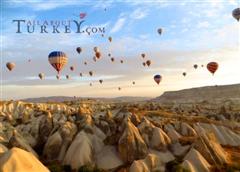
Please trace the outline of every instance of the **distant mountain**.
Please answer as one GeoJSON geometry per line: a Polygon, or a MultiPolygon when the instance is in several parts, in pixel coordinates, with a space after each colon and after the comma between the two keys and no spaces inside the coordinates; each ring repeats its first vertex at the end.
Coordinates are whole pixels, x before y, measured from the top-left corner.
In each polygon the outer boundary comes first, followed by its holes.
{"type": "Polygon", "coordinates": [[[29,102],[39,103],[50,102],[61,102],[68,101],[85,100],[91,100],[107,102],[136,102],[149,100],[152,98],[148,97],[135,97],[127,96],[112,98],[95,98],[81,97],[77,97],[59,96],[53,96],[49,97],[45,97],[33,98],[22,99],[22,101],[29,102]]]}
{"type": "Polygon", "coordinates": [[[187,89],[176,91],[169,91],[165,92],[160,96],[152,100],[155,101],[161,102],[164,103],[174,103],[172,102],[179,103],[188,103],[193,102],[212,101],[220,101],[218,102],[229,100],[240,100],[240,84],[233,84],[235,85],[231,85],[211,86],[202,87],[187,89]]]}

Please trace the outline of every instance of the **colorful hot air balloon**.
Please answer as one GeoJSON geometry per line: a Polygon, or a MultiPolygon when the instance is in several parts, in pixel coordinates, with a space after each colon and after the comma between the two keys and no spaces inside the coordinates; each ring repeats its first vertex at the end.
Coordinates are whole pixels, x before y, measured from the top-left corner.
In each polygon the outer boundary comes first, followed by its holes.
{"type": "Polygon", "coordinates": [[[195,64],[192,66],[196,69],[199,67],[197,66],[199,65],[195,64]]]}
{"type": "Polygon", "coordinates": [[[74,71],[74,66],[70,66],[70,70],[73,71],[74,71]]]}
{"type": "Polygon", "coordinates": [[[183,72],[182,75],[185,76],[188,74],[185,72],[183,72]]]}
{"type": "Polygon", "coordinates": [[[92,76],[93,74],[93,72],[91,71],[89,71],[89,75],[92,76]]]}
{"type": "Polygon", "coordinates": [[[240,19],[240,8],[237,8],[232,11],[232,15],[238,22],[240,19]]]}
{"type": "Polygon", "coordinates": [[[162,76],[158,74],[154,76],[154,81],[158,84],[161,82],[162,78],[162,76]]]}
{"type": "Polygon", "coordinates": [[[141,54],[142,58],[145,58],[145,54],[143,53],[141,54]]]}
{"type": "Polygon", "coordinates": [[[12,71],[15,66],[15,63],[9,62],[6,63],[6,67],[7,67],[9,71],[12,71]]]}
{"type": "Polygon", "coordinates": [[[156,31],[161,35],[163,31],[163,30],[164,29],[160,28],[156,31]]]}
{"type": "Polygon", "coordinates": [[[100,52],[96,52],[95,55],[99,60],[101,56],[101,53],[100,52]]]}
{"type": "Polygon", "coordinates": [[[214,75],[215,71],[216,72],[218,68],[218,63],[216,62],[211,62],[207,64],[207,68],[209,71],[210,72],[214,75]]]}
{"type": "Polygon", "coordinates": [[[108,37],[109,42],[112,42],[112,37],[108,37]]]}
{"type": "Polygon", "coordinates": [[[144,65],[142,66],[146,66],[146,63],[145,62],[141,63],[144,65]]]}
{"type": "Polygon", "coordinates": [[[146,63],[148,67],[151,65],[151,60],[147,60],[146,63]]]}
{"type": "Polygon", "coordinates": [[[67,63],[68,61],[68,59],[65,53],[60,51],[54,51],[50,53],[48,57],[49,62],[55,69],[58,73],[60,72],[67,63]]]}
{"type": "Polygon", "coordinates": [[[38,75],[41,80],[43,79],[45,75],[43,74],[45,73],[39,73],[39,75],[38,75]]]}
{"type": "Polygon", "coordinates": [[[103,82],[103,80],[101,79],[99,81],[101,85],[103,82]]]}
{"type": "Polygon", "coordinates": [[[81,47],[77,47],[76,50],[79,54],[82,52],[82,48],[81,47]]]}
{"type": "Polygon", "coordinates": [[[112,57],[111,60],[113,63],[115,59],[112,57]]]}

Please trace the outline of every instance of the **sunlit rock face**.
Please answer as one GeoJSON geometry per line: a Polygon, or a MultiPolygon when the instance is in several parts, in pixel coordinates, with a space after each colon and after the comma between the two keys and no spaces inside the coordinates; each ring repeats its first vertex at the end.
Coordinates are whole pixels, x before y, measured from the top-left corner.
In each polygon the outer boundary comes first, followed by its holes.
{"type": "Polygon", "coordinates": [[[170,169],[183,168],[196,172],[207,171],[221,166],[226,172],[225,165],[240,164],[238,160],[240,141],[240,125],[238,121],[231,119],[237,119],[236,114],[236,104],[227,103],[224,107],[219,109],[213,105],[209,104],[195,104],[193,103],[181,105],[176,103],[172,104],[162,104],[157,102],[125,103],[118,103],[95,101],[74,101],[62,103],[29,103],[18,101],[0,103],[0,156],[1,168],[14,171],[11,166],[28,171],[28,165],[21,159],[17,156],[27,156],[27,160],[36,164],[40,170],[47,171],[52,165],[56,165],[60,168],[67,167],[76,170],[84,166],[89,166],[110,171],[123,171],[127,172],[138,171],[166,171],[170,169]],[[221,110],[221,117],[217,117],[221,110]],[[1,160],[2,155],[5,159],[1,160]]]}

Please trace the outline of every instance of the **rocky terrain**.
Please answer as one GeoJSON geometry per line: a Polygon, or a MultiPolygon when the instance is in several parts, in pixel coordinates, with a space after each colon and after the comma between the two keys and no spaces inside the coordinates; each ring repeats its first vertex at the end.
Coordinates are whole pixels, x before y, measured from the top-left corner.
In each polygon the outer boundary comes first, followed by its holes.
{"type": "Polygon", "coordinates": [[[49,171],[56,172],[87,171],[128,172],[191,171],[191,172],[226,171],[240,171],[240,103],[230,99],[221,103],[202,101],[195,103],[165,103],[156,101],[140,102],[103,102],[95,100],[79,100],[69,101],[62,103],[57,102],[47,103],[32,103],[20,101],[2,101],[0,106],[0,172],[28,172],[32,171],[41,172],[45,172],[49,171]]]}

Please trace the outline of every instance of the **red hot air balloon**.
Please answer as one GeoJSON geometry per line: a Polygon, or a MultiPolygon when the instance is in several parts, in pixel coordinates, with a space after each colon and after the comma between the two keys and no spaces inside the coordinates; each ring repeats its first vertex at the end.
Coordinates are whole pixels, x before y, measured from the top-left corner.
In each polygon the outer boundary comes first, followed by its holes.
{"type": "Polygon", "coordinates": [[[158,84],[161,82],[162,78],[162,76],[158,74],[154,76],[154,81],[158,84]]]}
{"type": "Polygon", "coordinates": [[[211,62],[207,64],[207,68],[209,71],[210,72],[214,75],[215,71],[216,72],[218,68],[218,63],[216,62],[211,62]]]}
{"type": "Polygon", "coordinates": [[[101,56],[101,53],[100,52],[96,52],[95,55],[99,60],[101,56]]]}
{"type": "Polygon", "coordinates": [[[151,60],[147,60],[146,63],[148,67],[151,65],[151,60]]]}

